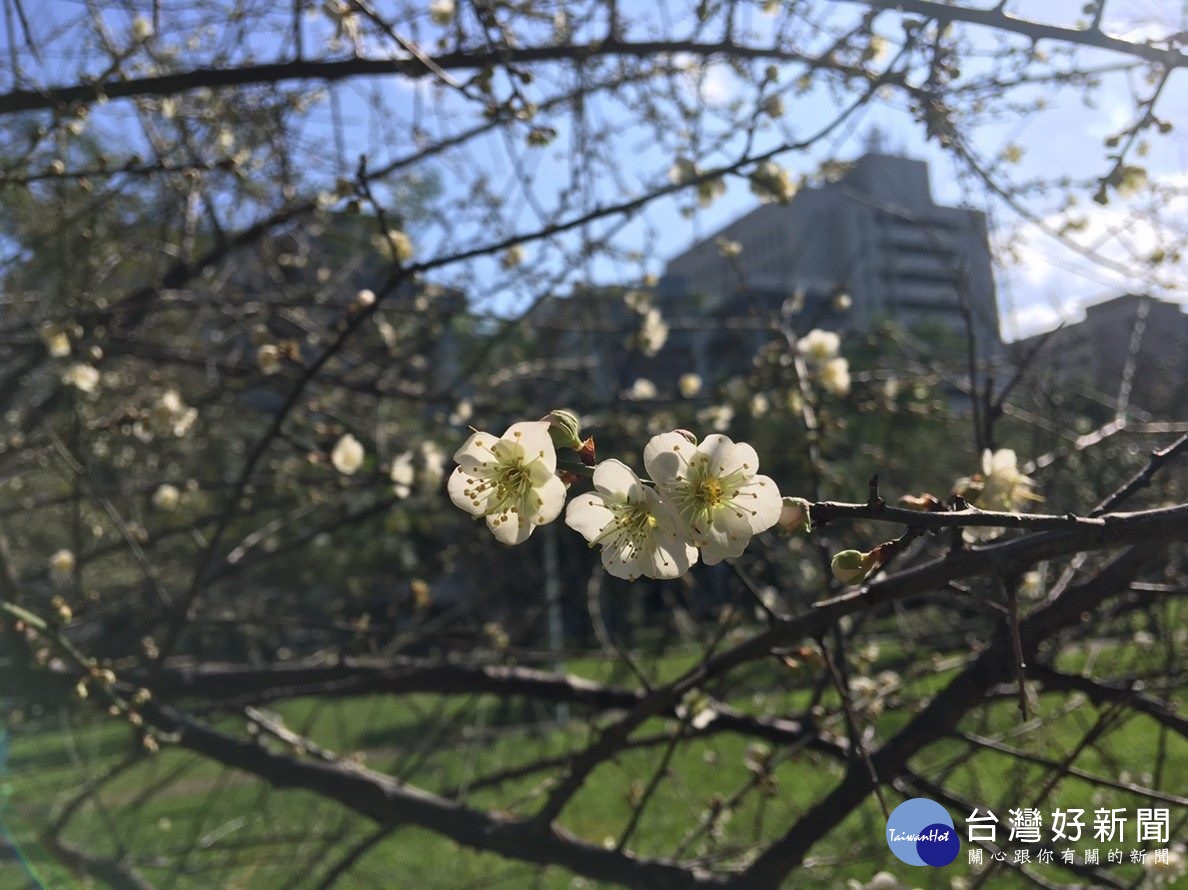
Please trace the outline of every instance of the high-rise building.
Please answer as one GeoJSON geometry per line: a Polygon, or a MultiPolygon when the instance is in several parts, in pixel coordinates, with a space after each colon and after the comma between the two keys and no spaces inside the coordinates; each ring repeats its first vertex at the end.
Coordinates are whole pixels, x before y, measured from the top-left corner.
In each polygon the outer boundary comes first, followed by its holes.
{"type": "MultiPolygon", "coordinates": [[[[976,210],[939,205],[932,199],[926,162],[877,152],[862,156],[836,181],[800,190],[788,204],[764,204],[691,247],[668,263],[660,285],[660,301],[667,317],[697,316],[724,319],[770,312],[790,298],[804,300],[806,317],[825,321],[828,327],[866,329],[885,319],[911,329],[927,322],[964,335],[969,324],[985,359],[999,358],[1002,350],[985,215],[976,210]],[[832,309],[836,297],[848,294],[850,306],[844,313],[832,309]]],[[[734,352],[723,340],[747,340],[747,333],[709,324],[705,329],[673,342],[672,347],[687,354],[678,358],[700,374],[716,374],[707,358],[734,352]]]]}
{"type": "Polygon", "coordinates": [[[1178,304],[1139,294],[1125,294],[1087,307],[1084,320],[1050,332],[1015,342],[1010,346],[1015,359],[1021,362],[1037,350],[1028,372],[1029,390],[1039,394],[1057,392],[1067,397],[1079,397],[1087,406],[1122,414],[1133,408],[1159,416],[1188,420],[1188,316],[1178,304]]]}

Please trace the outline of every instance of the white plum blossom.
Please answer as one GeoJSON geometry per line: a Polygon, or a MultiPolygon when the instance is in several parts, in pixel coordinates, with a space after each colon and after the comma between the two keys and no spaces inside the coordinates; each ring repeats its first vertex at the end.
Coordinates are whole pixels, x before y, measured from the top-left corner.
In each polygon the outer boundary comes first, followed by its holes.
{"type": "Polygon", "coordinates": [[[439,25],[446,25],[452,20],[455,14],[455,0],[433,0],[429,6],[429,15],[433,22],[439,25]]]}
{"type": "Polygon", "coordinates": [[[259,346],[256,352],[256,364],[261,373],[266,376],[274,374],[280,369],[280,350],[275,344],[267,343],[259,346]]]}
{"type": "Polygon", "coordinates": [[[698,412],[697,416],[699,421],[708,425],[716,432],[724,432],[731,427],[734,417],[734,409],[730,404],[711,405],[698,412]]]}
{"type": "Polygon", "coordinates": [[[591,546],[602,546],[602,564],[611,575],[630,580],[643,576],[658,579],[676,578],[686,573],[697,560],[697,550],[686,541],[679,521],[657,493],[643,483],[631,469],[617,460],[606,460],[596,467],[593,476],[594,491],[577,497],[568,505],[565,523],[584,536],[591,546]]]}
{"type": "Polygon", "coordinates": [[[351,475],[358,471],[363,464],[365,455],[364,445],[352,434],[346,433],[338,440],[331,452],[330,458],[333,466],[338,472],[347,475],[351,475]]]}
{"type": "Polygon", "coordinates": [[[825,362],[820,369],[820,381],[823,388],[834,396],[845,396],[850,392],[851,384],[848,362],[844,357],[834,357],[825,362]]]}
{"type": "Polygon", "coordinates": [[[75,570],[76,560],[74,553],[67,549],[60,549],[49,558],[49,571],[51,579],[55,584],[63,585],[69,582],[75,570]]]}
{"type": "Polygon", "coordinates": [[[797,349],[809,362],[822,363],[838,355],[840,344],[840,337],[837,333],[820,329],[814,329],[797,341],[797,349]]]}
{"type": "Polygon", "coordinates": [[[779,518],[783,504],[774,481],[757,473],[759,462],[755,450],[748,444],[736,443],[722,434],[712,434],[696,447],[681,433],[674,432],[654,436],[644,449],[645,467],[664,500],[676,514],[689,538],[701,551],[701,558],[708,565],[741,555],[752,536],[773,526],[779,518]]]}
{"type": "Polygon", "coordinates": [[[771,160],[766,160],[757,165],[750,175],[750,189],[761,201],[787,203],[795,194],[797,189],[790,173],[771,160]]]}
{"type": "Polygon", "coordinates": [[[180,490],[175,486],[168,483],[163,483],[154,492],[152,496],[152,503],[155,508],[163,512],[171,512],[176,509],[180,501],[180,490]]]}
{"type": "MultiPolygon", "coordinates": [[[[989,511],[1011,512],[1019,509],[1030,500],[1039,499],[1031,492],[1035,481],[1022,474],[1018,469],[1016,453],[1011,449],[1000,449],[996,451],[986,449],[983,454],[982,465],[982,474],[959,480],[955,487],[956,491],[977,508],[989,511]]],[[[985,541],[999,533],[995,527],[971,527],[963,530],[963,538],[969,542],[985,541]]]]}
{"type": "Polygon", "coordinates": [[[400,499],[407,498],[411,493],[416,473],[413,453],[406,451],[393,459],[390,471],[390,478],[392,482],[395,495],[400,499]]]}
{"type": "Polygon", "coordinates": [[[1019,472],[1016,453],[1011,449],[1002,449],[992,452],[987,448],[983,454],[982,466],[983,476],[983,488],[975,503],[980,509],[1010,511],[1018,509],[1028,501],[1034,499],[1031,489],[1035,481],[1019,472]]]}
{"type": "Polygon", "coordinates": [[[73,387],[84,393],[93,393],[98,386],[100,379],[99,371],[92,366],[84,363],[74,363],[68,367],[62,376],[63,383],[73,387]]]}
{"type": "Polygon", "coordinates": [[[1188,857],[1185,845],[1177,843],[1168,848],[1166,857],[1149,854],[1145,862],[1145,869],[1150,882],[1156,886],[1173,885],[1188,872],[1188,857]]]}
{"type": "Polygon", "coordinates": [[[473,403],[468,399],[462,399],[456,406],[454,410],[449,417],[449,424],[459,426],[468,422],[473,415],[473,403]]]}
{"type": "Polygon", "coordinates": [[[41,328],[40,335],[49,355],[55,358],[63,358],[69,355],[71,351],[71,345],[69,337],[65,331],[54,325],[46,325],[41,328]]]}
{"type": "Polygon", "coordinates": [[[767,396],[763,393],[759,392],[754,394],[751,398],[750,403],[750,412],[753,417],[759,418],[764,416],[770,410],[770,402],[767,396]]]}
{"type": "Polygon", "coordinates": [[[172,435],[178,438],[184,437],[190,430],[198,417],[197,409],[187,406],[176,389],[168,389],[160,396],[151,413],[151,425],[158,435],[172,435]]]}
{"type": "Polygon", "coordinates": [[[432,441],[425,441],[418,447],[421,465],[421,476],[422,484],[426,487],[436,487],[444,477],[445,472],[446,452],[436,443],[432,441]]]}
{"type": "Polygon", "coordinates": [[[901,883],[891,873],[884,871],[879,871],[868,882],[862,883],[855,879],[850,879],[847,885],[850,890],[909,890],[908,886],[901,883]]]}
{"type": "Polygon", "coordinates": [[[634,400],[650,400],[657,398],[657,390],[654,384],[648,378],[637,378],[633,383],[627,394],[627,398],[634,400]]]}
{"type": "Polygon", "coordinates": [[[692,398],[698,394],[702,387],[702,380],[700,376],[695,373],[690,373],[681,374],[678,380],[678,387],[681,395],[686,398],[692,398]]]}
{"type": "Polygon", "coordinates": [[[457,467],[450,477],[447,488],[453,504],[476,517],[485,517],[488,527],[499,541],[506,544],[519,544],[526,540],[538,526],[553,521],[559,514],[565,502],[566,491],[564,483],[556,475],[556,454],[546,421],[514,423],[500,439],[487,432],[474,432],[454,456],[457,467]]]}
{"type": "Polygon", "coordinates": [[[638,333],[639,350],[646,356],[655,356],[663,347],[668,337],[669,328],[658,309],[649,307],[644,313],[642,323],[638,333]]]}

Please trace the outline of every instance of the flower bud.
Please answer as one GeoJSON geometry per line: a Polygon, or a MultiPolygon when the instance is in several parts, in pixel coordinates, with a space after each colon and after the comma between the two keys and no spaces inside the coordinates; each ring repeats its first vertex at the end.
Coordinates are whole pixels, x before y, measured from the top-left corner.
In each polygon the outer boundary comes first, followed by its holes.
{"type": "Polygon", "coordinates": [[[866,553],[852,549],[842,551],[836,554],[831,561],[831,569],[835,578],[843,584],[853,584],[862,581],[877,564],[877,556],[872,552],[866,553]]]}
{"type": "Polygon", "coordinates": [[[593,467],[596,462],[596,450],[594,436],[589,436],[582,442],[578,451],[580,460],[583,465],[587,467],[593,467]]]}
{"type": "Polygon", "coordinates": [[[573,412],[563,409],[555,409],[541,419],[549,424],[549,433],[555,447],[561,449],[565,448],[580,451],[584,444],[580,435],[581,429],[579,418],[573,412]]]}
{"type": "Polygon", "coordinates": [[[795,497],[784,497],[780,516],[777,522],[779,528],[784,532],[789,534],[806,533],[812,531],[812,526],[809,502],[803,498],[795,497]]]}

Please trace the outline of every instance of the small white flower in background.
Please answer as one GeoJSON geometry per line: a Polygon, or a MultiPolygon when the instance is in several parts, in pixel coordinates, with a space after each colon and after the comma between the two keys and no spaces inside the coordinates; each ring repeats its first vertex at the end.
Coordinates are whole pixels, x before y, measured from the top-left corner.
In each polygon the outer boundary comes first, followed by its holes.
{"type": "Polygon", "coordinates": [[[63,358],[69,355],[71,351],[71,343],[66,332],[54,325],[45,325],[40,330],[40,335],[49,355],[55,358],[63,358]]]}
{"type": "Polygon", "coordinates": [[[681,375],[678,381],[678,387],[681,395],[685,398],[692,398],[700,392],[702,385],[702,380],[699,375],[690,372],[681,375]]]}
{"type": "Polygon", "coordinates": [[[452,20],[455,14],[455,0],[434,0],[429,6],[429,14],[432,21],[439,25],[446,25],[452,20]]]}
{"type": "Polygon", "coordinates": [[[632,385],[626,394],[627,398],[634,400],[650,400],[656,398],[657,394],[657,390],[654,384],[646,378],[637,378],[632,385]]]}
{"type": "Polygon", "coordinates": [[[670,329],[663,319],[661,312],[655,308],[650,308],[645,311],[638,335],[639,346],[642,353],[647,356],[654,356],[660,351],[667,339],[670,329]]]}
{"type": "Polygon", "coordinates": [[[643,484],[631,469],[617,460],[606,460],[596,467],[593,476],[594,491],[574,498],[567,509],[565,523],[585,537],[591,546],[602,546],[602,563],[611,575],[630,580],[643,576],[657,579],[676,578],[686,573],[697,560],[697,550],[686,541],[678,519],[651,488],[643,484]]]}
{"type": "Polygon", "coordinates": [[[331,463],[336,470],[345,475],[351,475],[358,471],[363,464],[365,455],[365,451],[361,442],[351,434],[347,433],[338,440],[331,452],[331,463]]]}
{"type": "Polygon", "coordinates": [[[1144,630],[1139,630],[1134,633],[1133,638],[1134,643],[1142,648],[1150,648],[1155,645],[1156,640],[1155,636],[1151,632],[1144,630]]]}
{"type": "Polygon", "coordinates": [[[177,390],[169,389],[162,394],[152,409],[151,424],[158,436],[171,434],[178,438],[184,437],[190,430],[196,421],[198,414],[196,409],[185,404],[177,390]]]}
{"type": "Polygon", "coordinates": [[[796,186],[790,174],[773,161],[768,160],[760,163],[750,174],[750,186],[752,193],[765,202],[778,202],[785,203],[791,199],[796,192],[796,186]]]}
{"type": "Polygon", "coordinates": [[[280,368],[280,350],[275,344],[267,343],[259,346],[256,352],[256,364],[261,373],[267,376],[276,373],[280,368]]]}
{"type": "Polygon", "coordinates": [[[410,495],[416,474],[413,452],[404,452],[393,459],[390,471],[390,476],[396,496],[401,499],[406,498],[410,495]]]}
{"type": "MultiPolygon", "coordinates": [[[[394,259],[401,264],[409,263],[414,254],[414,248],[410,237],[404,231],[392,229],[386,233],[386,244],[394,259]]],[[[381,239],[381,248],[385,239],[381,239]]]]}
{"type": "Polygon", "coordinates": [[[732,258],[740,256],[743,251],[743,247],[741,243],[724,237],[718,237],[715,241],[720,255],[725,258],[732,258]]]}
{"type": "Polygon", "coordinates": [[[100,379],[99,371],[90,365],[83,363],[74,363],[62,374],[62,382],[67,385],[72,386],[82,392],[91,393],[95,391],[98,386],[100,379]]]}
{"type": "Polygon", "coordinates": [[[752,536],[773,526],[779,518],[783,506],[777,487],[769,477],[756,475],[759,465],[757,454],[749,444],[734,442],[724,435],[711,434],[696,447],[681,433],[673,432],[653,437],[644,449],[645,467],[666,502],[677,515],[691,541],[700,548],[703,561],[710,564],[741,555],[752,536]]]}
{"type": "Polygon", "coordinates": [[[820,370],[820,378],[823,388],[828,392],[836,396],[845,396],[850,392],[851,384],[848,362],[845,358],[835,357],[825,362],[820,370]]]}
{"type": "Polygon", "coordinates": [[[374,292],[369,289],[362,289],[357,294],[355,300],[356,307],[360,309],[365,309],[375,304],[377,298],[374,292]]]}
{"type": "Polygon", "coordinates": [[[708,696],[698,690],[691,690],[684,695],[681,702],[674,709],[676,715],[679,719],[688,721],[690,727],[696,730],[704,729],[712,723],[718,715],[713,708],[708,696]]]}
{"type": "Polygon", "coordinates": [[[149,39],[153,35],[154,31],[151,21],[141,16],[138,16],[133,19],[132,26],[132,32],[134,39],[138,42],[143,42],[149,39]]]}
{"type": "Polygon", "coordinates": [[[1032,492],[1033,480],[1021,473],[1018,469],[1016,453],[1010,449],[1002,449],[992,452],[987,448],[983,454],[983,489],[976,502],[980,509],[1009,511],[1016,510],[1035,498],[1032,492]]]}
{"type": "Polygon", "coordinates": [[[485,517],[488,526],[498,540],[507,544],[518,544],[526,540],[538,526],[554,521],[564,505],[566,493],[565,484],[555,475],[556,456],[547,421],[514,423],[500,439],[487,432],[475,432],[453,456],[458,465],[450,477],[447,488],[453,504],[476,517],[485,517]]]}
{"type": "Polygon", "coordinates": [[[643,314],[651,306],[651,296],[647,291],[637,290],[628,290],[623,295],[623,300],[626,306],[636,312],[643,314]]]}
{"type": "Polygon", "coordinates": [[[848,890],[911,890],[908,886],[901,883],[890,872],[880,871],[873,876],[867,883],[862,883],[853,878],[848,881],[848,890]]]}
{"type": "Polygon", "coordinates": [[[768,397],[762,393],[756,393],[751,397],[750,404],[750,412],[753,417],[759,418],[764,416],[768,411],[770,407],[770,403],[768,397]]]}
{"type": "Polygon", "coordinates": [[[797,341],[797,349],[809,362],[822,363],[838,355],[840,344],[840,337],[837,333],[820,329],[814,329],[797,341]]]}
{"type": "Polygon", "coordinates": [[[1145,862],[1145,868],[1148,877],[1156,886],[1167,885],[1174,885],[1176,881],[1188,872],[1188,857],[1185,845],[1176,843],[1167,849],[1166,858],[1157,851],[1153,854],[1149,852],[1145,862]]]}
{"type": "Polygon", "coordinates": [[[180,492],[178,488],[171,484],[166,483],[159,486],[154,492],[152,496],[152,503],[155,508],[163,512],[170,512],[176,509],[180,501],[180,492]]]}
{"type": "Polygon", "coordinates": [[[49,558],[49,571],[51,579],[54,583],[60,585],[68,583],[72,578],[76,565],[76,560],[73,552],[67,549],[60,549],[49,558]]]}
{"type": "Polygon", "coordinates": [[[728,404],[721,404],[708,407],[698,412],[697,416],[699,421],[707,425],[716,432],[723,432],[729,429],[734,417],[734,408],[728,404]]]}
{"type": "Polygon", "coordinates": [[[853,302],[851,296],[847,293],[843,292],[836,295],[833,299],[833,306],[836,311],[847,311],[852,308],[853,302]]]}
{"type": "Polygon", "coordinates": [[[459,426],[468,422],[473,415],[473,403],[468,399],[462,399],[455,407],[449,418],[449,423],[455,426],[459,426]]]}
{"type": "Polygon", "coordinates": [[[522,264],[524,256],[524,252],[522,247],[518,245],[514,245],[507,249],[500,259],[500,265],[505,269],[514,269],[522,264]]]}
{"type": "Polygon", "coordinates": [[[1024,574],[1019,587],[1019,595],[1025,599],[1032,600],[1036,600],[1040,598],[1044,592],[1043,585],[1044,577],[1043,572],[1035,569],[1024,574]]]}
{"type": "Polygon", "coordinates": [[[421,464],[421,480],[424,487],[436,487],[444,477],[446,460],[447,456],[443,448],[433,441],[425,441],[418,448],[421,464]]]}
{"type": "Polygon", "coordinates": [[[668,179],[675,185],[682,185],[692,181],[699,175],[698,167],[692,160],[682,157],[678,157],[668,172],[668,179]]]}

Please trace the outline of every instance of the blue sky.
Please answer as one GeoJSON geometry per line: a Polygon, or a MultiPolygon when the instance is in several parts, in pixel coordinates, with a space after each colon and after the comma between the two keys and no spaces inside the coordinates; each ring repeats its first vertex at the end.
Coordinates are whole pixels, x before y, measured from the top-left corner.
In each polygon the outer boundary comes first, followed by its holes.
{"type": "MultiPolygon", "coordinates": [[[[999,250],[996,255],[1003,333],[1009,340],[1077,317],[1081,306],[1126,290],[1147,289],[1184,302],[1187,261],[1165,271],[1168,287],[1153,286],[1079,256],[1018,217],[961,174],[961,164],[935,144],[925,142],[920,128],[895,99],[874,102],[808,153],[787,153],[778,160],[795,173],[812,173],[823,160],[852,158],[861,153],[873,129],[881,132],[889,146],[930,162],[934,195],[940,202],[964,204],[988,211],[999,250]]],[[[569,159],[574,134],[568,118],[545,116],[561,133],[549,149],[524,150],[522,143],[487,137],[437,163],[455,227],[436,226],[418,234],[425,254],[456,249],[474,241],[532,230],[539,223],[526,192],[547,209],[579,178],[569,159]],[[480,173],[510,199],[495,225],[464,213],[480,173]],[[509,176],[513,160],[529,182],[509,176]]],[[[481,263],[445,276],[471,286],[483,281],[479,304],[501,312],[526,303],[540,288],[585,279],[607,282],[636,282],[644,271],[659,272],[664,260],[755,206],[744,181],[734,179],[722,199],[690,218],[682,214],[683,198],[661,200],[616,234],[616,245],[625,251],[637,246],[645,256],[575,263],[576,236],[557,240],[546,250],[530,248],[527,280],[509,287],[494,263],[481,263]]],[[[1099,175],[1109,167],[1102,139],[1127,124],[1135,99],[1150,89],[1135,72],[1104,76],[1089,108],[1073,90],[1047,91],[1045,111],[1023,118],[1007,117],[974,131],[970,141],[983,157],[994,158],[1012,143],[1022,148],[1022,158],[1009,169],[1013,179],[1099,175]]],[[[338,107],[325,100],[313,107],[303,134],[310,158],[309,176],[324,180],[350,169],[336,169],[332,121],[342,123],[347,168],[365,150],[376,164],[410,150],[406,123],[427,106],[434,112],[422,120],[444,131],[474,122],[474,108],[429,83],[390,79],[346,82],[333,88],[338,107]]],[[[630,110],[623,103],[597,98],[587,106],[591,126],[623,129],[616,156],[588,175],[601,178],[593,192],[609,202],[623,189],[640,189],[660,182],[682,144],[679,133],[656,135],[632,124],[630,110]]],[[[1159,219],[1162,232],[1188,232],[1188,131],[1155,138],[1144,162],[1154,180],[1178,187],[1178,192],[1155,208],[1142,208],[1147,219],[1159,219]]],[[[1086,223],[1077,239],[1108,257],[1119,257],[1124,243],[1146,252],[1158,245],[1159,233],[1129,221],[1120,201],[1100,208],[1083,195],[1079,211],[1086,223]]],[[[1176,0],[1113,0],[1106,30],[1136,40],[1185,27],[1188,6],[1176,0]]],[[[830,117],[835,99],[819,87],[802,95],[785,92],[786,115],[756,140],[761,147],[804,136],[830,117]]],[[[681,87],[713,117],[715,107],[739,97],[754,101],[754,84],[739,80],[725,65],[713,65],[699,81],[688,77],[681,87]]],[[[1075,22],[1082,4],[1073,0],[1024,0],[1007,6],[1016,13],[1063,24],[1075,22]]],[[[1182,71],[1165,92],[1158,110],[1162,117],[1188,126],[1188,79],[1182,71]]],[[[132,133],[127,103],[110,103],[94,120],[111,135],[132,133]]],[[[53,0],[39,26],[79,16],[84,7],[70,0],[53,0]]],[[[55,80],[70,81],[79,59],[50,52],[45,66],[55,80]]],[[[328,23],[316,13],[307,20],[307,40],[313,48],[328,34],[328,23]]],[[[255,35],[249,47],[259,59],[270,56],[268,35],[255,35]]],[[[429,47],[436,32],[424,25],[410,26],[410,34],[429,47]]],[[[748,20],[760,43],[769,24],[756,10],[748,20]]],[[[115,34],[127,33],[127,17],[117,11],[108,17],[115,34]]],[[[881,17],[878,29],[893,37],[898,26],[896,16],[881,17]]],[[[392,51],[380,41],[367,39],[363,47],[366,55],[392,51]]],[[[1118,57],[1087,51],[1082,57],[1092,63],[1118,62],[1118,57]]],[[[835,16],[852,18],[860,6],[840,3],[835,16]]],[[[644,19],[652,4],[623,7],[644,19]]],[[[732,156],[727,152],[714,157],[718,163],[732,156]]],[[[785,86],[796,76],[789,68],[785,86]]]]}

